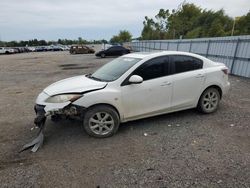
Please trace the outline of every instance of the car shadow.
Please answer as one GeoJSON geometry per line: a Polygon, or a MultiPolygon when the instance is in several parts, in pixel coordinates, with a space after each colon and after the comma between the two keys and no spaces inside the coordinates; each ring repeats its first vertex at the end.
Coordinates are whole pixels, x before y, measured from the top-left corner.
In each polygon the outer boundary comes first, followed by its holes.
{"type": "MultiPolygon", "coordinates": [[[[189,109],[191,110],[187,110],[166,114],[143,119],[127,122],[121,124],[117,133],[113,136],[108,138],[102,139],[95,138],[88,135],[84,130],[82,121],[73,119],[63,119],[57,122],[53,122],[49,117],[46,123],[45,137],[44,142],[44,146],[48,149],[57,148],[67,148],[74,147],[78,148],[83,146],[88,148],[93,145],[98,144],[102,145],[106,143],[108,146],[114,142],[122,142],[123,138],[132,139],[137,139],[137,136],[142,135],[147,133],[152,134],[160,134],[164,130],[171,124],[173,129],[182,128],[189,126],[191,126],[193,121],[200,121],[201,115],[200,113],[193,109],[189,109]],[[178,127],[179,123],[182,126],[178,127]]],[[[34,131],[31,135],[35,135],[34,131]]]]}
{"type": "MultiPolygon", "coordinates": [[[[155,129],[155,125],[157,125],[157,130],[170,124],[175,124],[179,122],[183,122],[188,123],[195,117],[202,115],[194,109],[190,109],[188,110],[187,110],[161,115],[156,116],[137,120],[126,122],[121,124],[117,133],[115,134],[120,135],[126,134],[131,130],[135,130],[142,131],[150,129],[151,130],[155,129]]],[[[60,137],[66,137],[70,138],[70,137],[79,138],[86,137],[83,139],[87,139],[91,137],[89,136],[88,136],[84,130],[82,121],[73,119],[63,119],[57,122],[54,122],[49,119],[47,121],[46,136],[48,137],[48,141],[52,139],[60,139],[60,137]]]]}

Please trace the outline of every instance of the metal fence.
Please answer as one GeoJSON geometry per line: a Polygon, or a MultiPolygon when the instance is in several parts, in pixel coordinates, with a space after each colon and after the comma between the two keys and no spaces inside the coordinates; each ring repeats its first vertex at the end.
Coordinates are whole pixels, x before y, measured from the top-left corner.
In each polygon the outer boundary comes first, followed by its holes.
{"type": "Polygon", "coordinates": [[[210,38],[191,39],[175,40],[147,40],[128,43],[126,45],[130,46],[133,51],[150,51],[169,50],[190,52],[198,54],[206,57],[214,61],[221,62],[228,66],[231,74],[247,77],[250,77],[250,35],[245,36],[222,37],[210,38]]]}

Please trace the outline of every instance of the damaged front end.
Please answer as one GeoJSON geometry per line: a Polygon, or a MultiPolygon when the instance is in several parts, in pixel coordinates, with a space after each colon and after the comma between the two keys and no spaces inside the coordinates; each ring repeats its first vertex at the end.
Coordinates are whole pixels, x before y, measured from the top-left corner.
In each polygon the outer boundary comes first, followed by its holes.
{"type": "Polygon", "coordinates": [[[29,143],[23,146],[23,148],[19,151],[21,152],[26,150],[30,148],[32,148],[31,151],[34,152],[35,152],[42,146],[44,138],[44,131],[46,119],[49,115],[48,111],[47,114],[44,109],[45,106],[41,105],[35,105],[34,109],[36,113],[36,118],[34,119],[34,123],[36,128],[39,128],[38,136],[33,140],[29,143]]]}
{"type": "Polygon", "coordinates": [[[46,120],[48,116],[51,116],[52,120],[56,117],[66,116],[67,117],[79,117],[82,119],[85,108],[82,106],[78,106],[77,100],[83,97],[85,93],[87,93],[102,89],[107,86],[107,82],[99,81],[92,79],[85,75],[81,75],[61,80],[54,83],[47,87],[37,96],[35,108],[36,116],[34,123],[36,128],[39,128],[38,136],[31,142],[23,146],[20,152],[32,148],[31,152],[35,152],[42,146],[44,138],[44,133],[46,120]]]}
{"type": "Polygon", "coordinates": [[[36,118],[34,120],[35,128],[39,128],[38,134],[37,137],[27,144],[25,144],[19,152],[22,152],[26,150],[31,148],[31,152],[35,152],[43,145],[44,137],[44,133],[46,125],[46,120],[48,116],[58,116],[73,117],[71,116],[83,117],[84,109],[84,108],[74,105],[70,101],[62,104],[56,103],[48,105],[42,105],[36,104],[34,108],[36,114],[36,118]]]}

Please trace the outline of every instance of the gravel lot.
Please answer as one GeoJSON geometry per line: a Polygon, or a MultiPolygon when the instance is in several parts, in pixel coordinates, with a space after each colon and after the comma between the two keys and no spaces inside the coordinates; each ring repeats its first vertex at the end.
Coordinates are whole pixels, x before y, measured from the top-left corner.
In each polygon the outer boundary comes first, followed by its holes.
{"type": "Polygon", "coordinates": [[[35,53],[8,55],[0,55],[0,82],[1,86],[0,101],[0,187],[126,187],[250,187],[250,79],[230,76],[231,88],[230,94],[224,97],[217,112],[210,115],[201,115],[194,109],[126,123],[120,126],[118,133],[114,137],[103,139],[98,139],[87,136],[82,127],[81,122],[69,120],[62,121],[58,124],[47,120],[46,138],[43,148],[36,153],[24,152],[19,155],[18,150],[35,136],[36,131],[31,131],[35,115],[33,109],[35,98],[47,85],[64,78],[81,74],[90,73],[113,58],[98,59],[93,55],[71,55],[67,52],[48,52],[46,53],[35,53]]]}

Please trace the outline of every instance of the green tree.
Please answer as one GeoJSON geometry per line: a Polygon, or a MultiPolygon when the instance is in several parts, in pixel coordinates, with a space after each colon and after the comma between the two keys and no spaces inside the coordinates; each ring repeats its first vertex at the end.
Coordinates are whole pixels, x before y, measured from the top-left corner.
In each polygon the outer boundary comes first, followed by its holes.
{"type": "Polygon", "coordinates": [[[132,38],[132,36],[130,32],[126,30],[121,30],[118,35],[114,35],[110,40],[110,43],[117,43],[130,42],[132,38]]]}
{"type": "Polygon", "coordinates": [[[235,30],[234,35],[245,35],[250,34],[250,10],[246,15],[239,17],[235,18],[235,30]]]}
{"type": "MultiPolygon", "coordinates": [[[[150,18],[146,16],[143,22],[143,27],[141,35],[141,39],[168,39],[189,38],[209,37],[226,36],[230,36],[233,26],[234,21],[232,18],[225,14],[224,10],[215,11],[203,9],[191,3],[187,3],[183,2],[183,3],[179,5],[177,9],[169,10],[160,9],[158,13],[154,18],[150,18]]],[[[250,11],[247,15],[240,17],[240,19],[236,21],[235,26],[235,31],[234,33],[238,35],[243,34],[250,34],[250,11]]]]}

